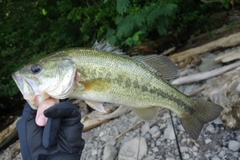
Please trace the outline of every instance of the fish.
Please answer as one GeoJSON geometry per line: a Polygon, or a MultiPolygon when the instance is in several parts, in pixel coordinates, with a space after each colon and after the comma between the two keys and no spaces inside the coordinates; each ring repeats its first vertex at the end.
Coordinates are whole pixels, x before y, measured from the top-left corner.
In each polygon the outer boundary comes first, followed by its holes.
{"type": "Polygon", "coordinates": [[[106,41],[95,42],[95,43],[92,48],[71,48],[55,52],[35,61],[28,63],[21,69],[12,74],[14,80],[26,101],[30,104],[33,109],[37,109],[42,102],[49,97],[57,99],[74,98],[83,100],[91,107],[101,112],[105,112],[103,104],[104,102],[121,105],[128,107],[140,118],[146,121],[154,120],[158,114],[159,108],[166,108],[176,113],[179,118],[184,129],[193,139],[198,139],[204,124],[214,120],[219,116],[223,108],[219,105],[211,102],[189,97],[178,90],[167,81],[177,76],[178,71],[176,66],[168,57],[156,54],[144,56],[128,56],[118,48],[111,45],[106,41]]]}

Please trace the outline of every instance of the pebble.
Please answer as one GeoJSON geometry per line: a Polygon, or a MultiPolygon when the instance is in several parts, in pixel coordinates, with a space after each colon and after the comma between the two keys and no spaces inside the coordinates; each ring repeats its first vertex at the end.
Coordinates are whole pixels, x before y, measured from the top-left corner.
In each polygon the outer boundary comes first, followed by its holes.
{"type": "Polygon", "coordinates": [[[164,130],[164,139],[174,140],[175,138],[174,131],[172,125],[168,124],[167,128],[164,130]]]}
{"type": "Polygon", "coordinates": [[[143,136],[150,130],[150,126],[148,122],[146,122],[142,125],[141,130],[141,136],[143,136]]]}
{"type": "Polygon", "coordinates": [[[206,128],[206,130],[210,132],[210,133],[214,133],[215,131],[215,129],[213,125],[211,124],[209,124],[206,128]]]}
{"type": "Polygon", "coordinates": [[[199,67],[199,71],[202,72],[211,70],[217,68],[221,66],[221,63],[213,63],[215,58],[216,58],[216,55],[212,54],[208,54],[207,56],[202,58],[202,60],[201,58],[202,62],[199,67]]]}
{"type": "Polygon", "coordinates": [[[150,134],[152,135],[156,133],[158,130],[159,132],[160,127],[159,129],[159,126],[153,126],[149,131],[150,134]]]}
{"type": "Polygon", "coordinates": [[[190,157],[190,155],[188,154],[184,154],[183,156],[183,160],[184,159],[188,160],[190,157]]]}
{"type": "Polygon", "coordinates": [[[198,151],[198,148],[195,146],[193,146],[192,150],[194,151],[198,151]]]}
{"type": "Polygon", "coordinates": [[[222,151],[219,151],[221,152],[217,155],[220,157],[224,157],[226,153],[223,149],[222,151]]]}
{"type": "Polygon", "coordinates": [[[153,147],[155,148],[152,148],[153,152],[155,152],[155,153],[159,151],[157,147],[153,147]]]}
{"type": "Polygon", "coordinates": [[[147,146],[145,138],[141,137],[137,137],[133,139],[124,143],[122,147],[121,147],[118,155],[118,159],[121,160],[130,160],[141,159],[146,155],[147,151],[147,146]]]}
{"type": "Polygon", "coordinates": [[[155,139],[159,138],[161,134],[161,133],[162,132],[158,131],[152,135],[152,138],[155,139]]]}
{"type": "Polygon", "coordinates": [[[147,157],[142,160],[155,160],[155,157],[151,155],[147,157]]]}
{"type": "Polygon", "coordinates": [[[210,160],[220,160],[220,158],[216,155],[210,160]]]}
{"type": "Polygon", "coordinates": [[[183,152],[188,152],[188,147],[180,147],[180,151],[183,152]]]}
{"type": "Polygon", "coordinates": [[[114,160],[117,155],[118,151],[117,150],[114,146],[110,145],[106,145],[104,149],[103,158],[103,160],[114,160]]]}
{"type": "Polygon", "coordinates": [[[205,144],[208,144],[212,142],[212,140],[210,139],[206,139],[205,142],[205,144]]]}
{"type": "Polygon", "coordinates": [[[230,140],[228,146],[229,150],[235,151],[239,151],[240,147],[240,143],[239,142],[234,140],[230,140]]]}

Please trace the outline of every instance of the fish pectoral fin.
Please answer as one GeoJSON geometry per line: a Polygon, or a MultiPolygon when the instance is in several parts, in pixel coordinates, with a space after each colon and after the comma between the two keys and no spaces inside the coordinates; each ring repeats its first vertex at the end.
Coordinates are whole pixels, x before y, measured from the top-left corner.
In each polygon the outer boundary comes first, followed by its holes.
{"type": "Polygon", "coordinates": [[[87,104],[92,108],[100,112],[106,113],[106,112],[104,108],[102,103],[101,102],[97,102],[89,100],[85,100],[86,105],[87,104]]]}
{"type": "Polygon", "coordinates": [[[81,84],[83,84],[84,88],[85,91],[90,90],[97,91],[101,91],[101,92],[109,88],[111,85],[107,80],[102,78],[97,78],[99,79],[94,79],[86,81],[81,81],[81,84]]]}
{"type": "Polygon", "coordinates": [[[158,108],[154,106],[150,106],[152,107],[142,108],[131,107],[131,108],[136,115],[140,118],[146,121],[150,121],[156,118],[158,114],[158,108]]]}
{"type": "Polygon", "coordinates": [[[212,121],[217,118],[220,114],[223,108],[220,106],[216,104],[198,99],[194,99],[194,106],[195,112],[194,110],[192,114],[180,118],[182,125],[185,130],[192,138],[196,140],[198,137],[202,129],[204,124],[208,122],[212,121]]]}
{"type": "Polygon", "coordinates": [[[167,57],[166,56],[158,55],[154,54],[156,55],[139,56],[137,56],[133,57],[133,58],[143,62],[145,63],[159,72],[159,75],[163,78],[168,80],[171,79],[175,78],[177,76],[178,72],[176,65],[167,57]]]}

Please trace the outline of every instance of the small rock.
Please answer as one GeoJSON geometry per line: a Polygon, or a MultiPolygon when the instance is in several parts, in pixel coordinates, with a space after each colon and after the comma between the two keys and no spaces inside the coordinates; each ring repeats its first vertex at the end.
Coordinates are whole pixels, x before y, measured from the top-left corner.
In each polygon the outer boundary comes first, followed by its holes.
{"type": "Polygon", "coordinates": [[[205,142],[205,144],[208,144],[212,142],[212,140],[210,139],[206,139],[205,142]]]}
{"type": "Polygon", "coordinates": [[[233,156],[237,158],[238,156],[239,158],[239,153],[238,152],[234,152],[233,155],[233,156]]]}
{"type": "Polygon", "coordinates": [[[155,139],[159,138],[161,134],[160,131],[158,131],[152,135],[152,138],[155,139]]]}
{"type": "Polygon", "coordinates": [[[87,157],[88,160],[97,160],[97,156],[96,155],[94,156],[87,157]]]}
{"type": "Polygon", "coordinates": [[[183,157],[183,159],[187,159],[186,160],[190,158],[190,155],[188,154],[184,154],[183,157]]]}
{"type": "Polygon", "coordinates": [[[216,155],[210,160],[220,160],[220,158],[216,155]]]}
{"type": "Polygon", "coordinates": [[[218,125],[222,124],[222,121],[218,118],[213,121],[213,124],[214,122],[217,126],[218,125]]]}
{"type": "Polygon", "coordinates": [[[160,129],[161,130],[166,128],[167,126],[165,123],[163,124],[161,124],[160,129]]]}
{"type": "Polygon", "coordinates": [[[159,132],[159,126],[153,126],[149,131],[150,134],[152,135],[156,133],[158,130],[159,132]]]}
{"type": "Polygon", "coordinates": [[[178,125],[177,128],[179,131],[185,131],[182,125],[178,125]]]}
{"type": "Polygon", "coordinates": [[[157,147],[155,147],[151,150],[156,153],[157,152],[159,151],[157,147]]]}
{"type": "Polygon", "coordinates": [[[117,154],[118,153],[116,148],[114,146],[110,145],[106,145],[104,149],[103,158],[103,160],[114,160],[117,154]]]}
{"type": "Polygon", "coordinates": [[[216,64],[218,63],[214,63],[214,59],[216,58],[216,55],[212,54],[209,54],[209,55],[201,59],[202,61],[202,62],[199,67],[199,71],[202,72],[207,71],[220,67],[221,65],[220,63],[216,64]]]}
{"type": "Polygon", "coordinates": [[[151,136],[148,132],[147,135],[146,133],[144,137],[147,141],[151,140],[151,136]]]}
{"type": "Polygon", "coordinates": [[[147,122],[146,122],[142,125],[141,130],[141,135],[144,136],[150,129],[149,123],[147,122]]]}
{"type": "Polygon", "coordinates": [[[147,144],[145,138],[141,137],[137,137],[133,139],[124,143],[120,149],[118,157],[118,160],[132,160],[141,159],[146,155],[147,151],[147,144]]]}
{"type": "Polygon", "coordinates": [[[207,128],[205,129],[211,133],[215,133],[215,129],[213,125],[211,124],[210,124],[206,127],[207,128]]]}
{"type": "Polygon", "coordinates": [[[175,158],[171,157],[167,157],[166,160],[175,160],[175,158]]]}
{"type": "Polygon", "coordinates": [[[149,156],[148,156],[142,160],[155,160],[155,157],[151,155],[149,156]]]}
{"type": "Polygon", "coordinates": [[[193,151],[198,151],[198,148],[195,146],[193,146],[192,150],[193,148],[193,151]]]}
{"type": "Polygon", "coordinates": [[[163,117],[161,118],[164,120],[171,118],[170,117],[169,113],[164,113],[163,117]]]}
{"type": "Polygon", "coordinates": [[[183,152],[188,152],[188,147],[180,147],[180,151],[183,152]]]}
{"type": "Polygon", "coordinates": [[[229,150],[236,151],[238,151],[240,148],[240,143],[239,142],[234,140],[230,140],[228,146],[229,150]]]}
{"type": "Polygon", "coordinates": [[[164,139],[174,140],[175,138],[174,131],[172,125],[168,125],[166,129],[164,131],[164,139]]]}
{"type": "Polygon", "coordinates": [[[93,149],[91,153],[91,155],[94,155],[92,156],[97,155],[98,152],[97,149],[93,149]]]}

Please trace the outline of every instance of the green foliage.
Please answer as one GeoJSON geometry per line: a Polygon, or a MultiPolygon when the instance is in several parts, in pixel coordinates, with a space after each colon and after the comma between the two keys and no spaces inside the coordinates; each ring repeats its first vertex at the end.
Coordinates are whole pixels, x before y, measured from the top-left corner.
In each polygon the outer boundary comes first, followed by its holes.
{"type": "MultiPolygon", "coordinates": [[[[117,10],[119,14],[114,20],[116,27],[109,29],[107,33],[107,37],[111,43],[116,43],[120,45],[124,45],[131,46],[141,43],[142,39],[150,33],[156,31],[157,31],[159,35],[163,35],[167,34],[167,27],[172,23],[169,17],[173,16],[177,12],[177,8],[176,4],[170,3],[160,3],[160,1],[142,4],[138,1],[133,1],[136,2],[131,4],[127,3],[122,5],[117,6],[117,10]],[[128,8],[125,7],[128,6],[128,8]]],[[[119,3],[121,2],[116,1],[119,3]]]]}

